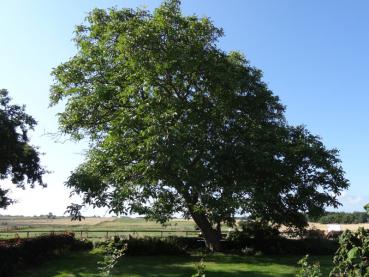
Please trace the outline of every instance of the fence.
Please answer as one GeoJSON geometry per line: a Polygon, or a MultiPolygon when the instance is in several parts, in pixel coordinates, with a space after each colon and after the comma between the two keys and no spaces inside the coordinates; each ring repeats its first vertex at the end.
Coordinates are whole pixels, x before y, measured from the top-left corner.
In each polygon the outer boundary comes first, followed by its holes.
{"type": "Polygon", "coordinates": [[[75,233],[75,236],[79,238],[97,239],[101,239],[108,238],[114,236],[124,236],[128,237],[129,235],[138,237],[142,236],[163,237],[173,236],[188,237],[199,237],[199,231],[181,230],[92,230],[81,230],[79,229],[75,230],[20,230],[4,231],[0,231],[0,239],[18,238],[21,237],[21,238],[28,237],[26,238],[48,234],[58,234],[67,232],[71,232],[75,233]]]}

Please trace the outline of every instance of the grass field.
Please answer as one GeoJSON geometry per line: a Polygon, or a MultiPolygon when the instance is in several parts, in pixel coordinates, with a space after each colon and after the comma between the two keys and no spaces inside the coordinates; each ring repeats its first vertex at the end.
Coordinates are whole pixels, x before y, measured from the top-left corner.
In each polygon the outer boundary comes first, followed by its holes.
{"type": "MultiPolygon", "coordinates": [[[[278,276],[282,277],[293,276],[296,270],[296,263],[302,257],[280,256],[270,256],[248,257],[233,255],[215,254],[205,257],[206,273],[206,277],[211,277],[266,276],[278,276]]],[[[139,257],[123,257],[121,261],[114,272],[113,276],[120,277],[141,277],[145,276],[158,277],[177,277],[184,276],[188,277],[195,273],[195,266],[201,258],[196,255],[179,257],[171,256],[139,257]]],[[[17,275],[21,277],[50,277],[54,276],[63,277],[95,277],[100,276],[97,270],[97,262],[102,259],[99,253],[92,251],[90,252],[73,254],[57,258],[50,260],[36,268],[31,268],[17,275]]],[[[322,266],[323,276],[327,276],[331,268],[331,256],[312,257],[315,260],[319,260],[322,266]]]]}
{"type": "MultiPolygon", "coordinates": [[[[121,218],[111,217],[89,217],[81,221],[72,221],[68,218],[63,217],[52,219],[33,217],[18,217],[0,216],[0,223],[1,229],[16,227],[23,229],[46,229],[44,228],[57,229],[71,228],[80,229],[100,229],[108,227],[118,229],[135,229],[140,228],[151,229],[155,229],[163,225],[150,221],[147,221],[143,218],[133,218],[125,217],[121,218]]],[[[192,227],[194,226],[192,221],[177,219],[179,220],[173,219],[167,226],[171,228],[179,228],[191,226],[192,227]]]]}
{"type": "Polygon", "coordinates": [[[87,218],[81,221],[72,221],[68,218],[60,218],[52,219],[28,217],[8,217],[0,216],[0,229],[10,229],[14,227],[23,230],[46,230],[44,229],[57,230],[71,229],[78,230],[96,230],[103,229],[128,230],[146,230],[155,229],[182,230],[194,230],[194,223],[192,220],[174,219],[164,226],[158,223],[152,221],[148,221],[143,218],[131,218],[127,217],[119,218],[109,217],[93,218],[87,218]]]}
{"type": "Polygon", "coordinates": [[[68,231],[75,232],[77,237],[102,238],[106,236],[119,235],[130,235],[163,236],[173,235],[182,236],[196,236],[195,225],[192,220],[174,219],[164,226],[160,224],[151,221],[147,221],[143,218],[94,218],[87,218],[81,222],[71,221],[67,218],[60,218],[52,219],[29,217],[10,217],[0,216],[0,238],[9,238],[18,237],[35,236],[52,232],[61,232],[68,231]]]}
{"type": "MultiPolygon", "coordinates": [[[[1,216],[0,217],[0,239],[19,237],[35,236],[52,232],[61,232],[68,231],[75,232],[76,236],[96,240],[115,235],[126,236],[130,235],[139,236],[169,236],[173,235],[180,236],[197,236],[197,232],[195,232],[195,224],[192,220],[176,219],[172,220],[165,226],[151,221],[147,221],[143,218],[132,218],[126,217],[122,218],[110,217],[90,217],[80,222],[76,221],[71,221],[69,218],[61,217],[54,219],[48,219],[44,217],[1,216]]],[[[365,224],[347,224],[341,225],[342,230],[355,230],[360,227],[369,228],[369,223],[365,224]]],[[[327,225],[315,223],[310,223],[310,228],[320,229],[327,232],[327,225]]],[[[227,232],[229,228],[223,228],[223,232],[227,232]]]]}

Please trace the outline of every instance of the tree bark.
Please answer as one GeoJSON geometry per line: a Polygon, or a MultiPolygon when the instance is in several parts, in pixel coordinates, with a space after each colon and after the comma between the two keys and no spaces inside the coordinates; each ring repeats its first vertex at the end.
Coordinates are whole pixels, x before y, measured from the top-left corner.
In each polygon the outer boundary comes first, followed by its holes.
{"type": "Polygon", "coordinates": [[[220,224],[217,224],[217,228],[215,230],[207,218],[205,214],[201,213],[197,213],[193,212],[195,213],[191,213],[193,219],[198,226],[201,230],[205,240],[206,245],[209,249],[209,250],[213,252],[217,252],[221,251],[221,233],[220,224]]]}
{"type": "Polygon", "coordinates": [[[217,252],[221,251],[221,241],[222,237],[221,232],[220,222],[217,222],[216,228],[214,229],[208,218],[204,212],[199,212],[194,209],[194,207],[197,201],[198,197],[197,195],[191,195],[188,191],[183,189],[183,182],[177,177],[179,185],[177,189],[180,191],[188,207],[188,211],[195,222],[200,229],[205,240],[206,246],[209,250],[213,252],[217,252]]]}

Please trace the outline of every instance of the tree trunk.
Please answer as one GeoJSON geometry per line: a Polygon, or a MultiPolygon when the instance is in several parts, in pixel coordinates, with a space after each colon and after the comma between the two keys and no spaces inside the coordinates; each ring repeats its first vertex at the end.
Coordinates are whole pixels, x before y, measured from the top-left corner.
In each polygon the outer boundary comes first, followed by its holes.
{"type": "Polygon", "coordinates": [[[195,222],[201,230],[205,240],[206,244],[206,246],[211,250],[209,251],[216,252],[221,251],[221,232],[220,225],[218,222],[217,227],[215,230],[207,218],[205,214],[199,213],[192,213],[192,218],[193,218],[195,222]]]}

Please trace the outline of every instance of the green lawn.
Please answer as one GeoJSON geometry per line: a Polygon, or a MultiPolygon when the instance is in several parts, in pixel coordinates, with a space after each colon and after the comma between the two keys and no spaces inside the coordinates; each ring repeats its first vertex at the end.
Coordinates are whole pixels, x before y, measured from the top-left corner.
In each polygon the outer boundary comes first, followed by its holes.
{"type": "MultiPolygon", "coordinates": [[[[206,277],[214,277],[259,276],[293,276],[296,269],[296,261],[302,257],[282,256],[272,256],[246,257],[234,255],[228,255],[216,254],[205,257],[206,271],[206,277]]],[[[168,277],[191,276],[195,271],[195,265],[200,259],[197,255],[182,257],[168,256],[146,257],[123,257],[122,261],[118,264],[113,276],[126,277],[130,276],[135,277],[147,276],[158,277],[168,277]]],[[[54,258],[44,263],[38,267],[28,269],[21,274],[16,275],[22,277],[49,277],[53,276],[74,277],[86,277],[99,276],[96,269],[97,263],[101,258],[100,254],[93,252],[76,253],[62,257],[54,258]]],[[[321,262],[324,276],[328,276],[331,265],[331,257],[313,257],[321,262]]]]}

